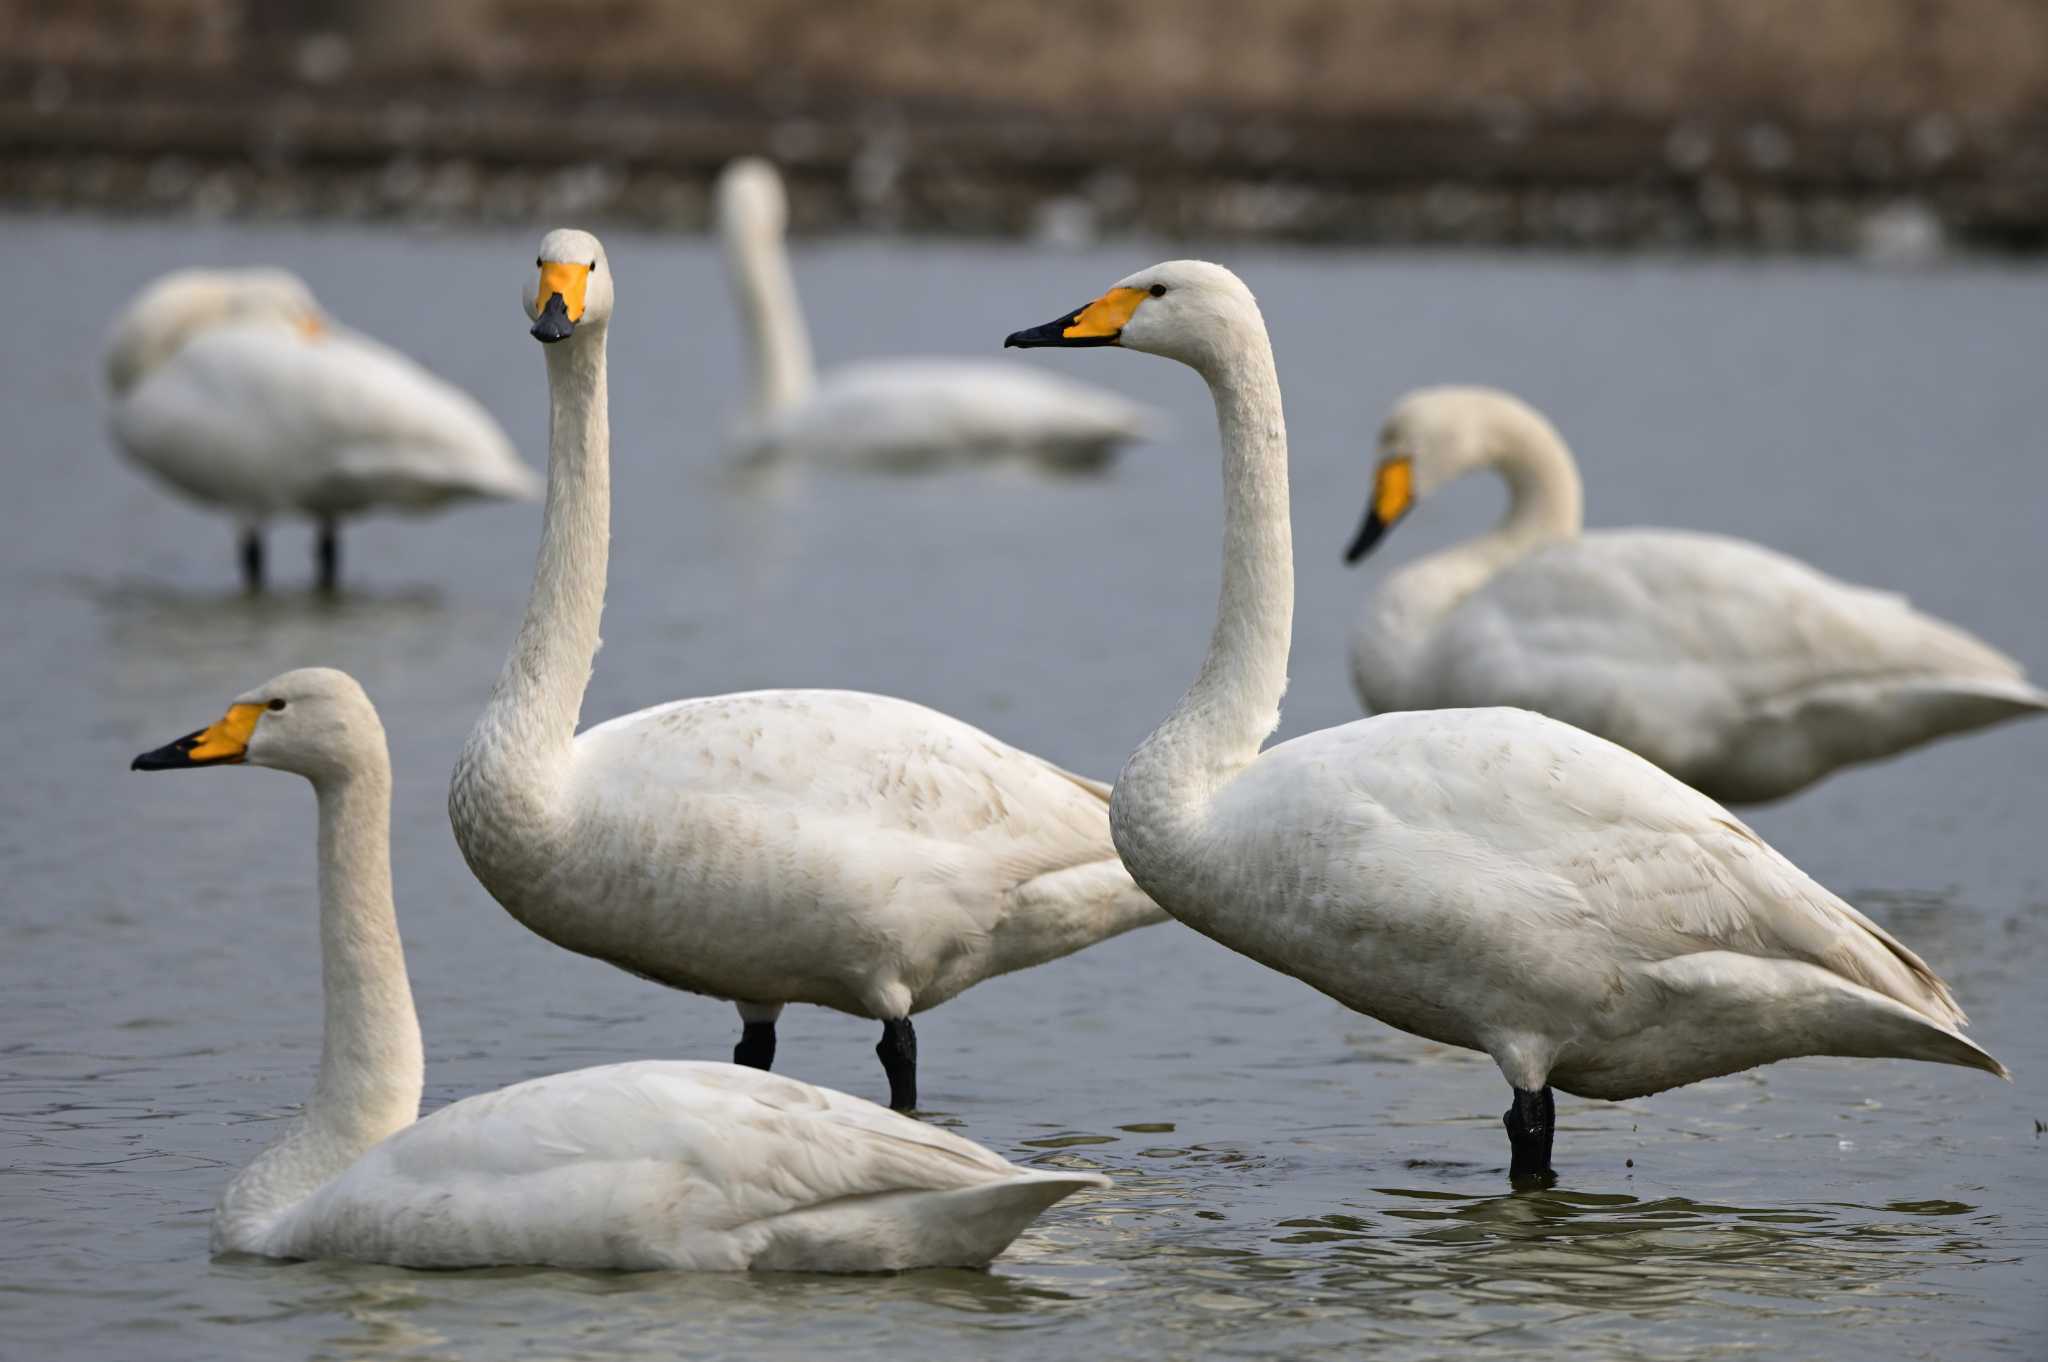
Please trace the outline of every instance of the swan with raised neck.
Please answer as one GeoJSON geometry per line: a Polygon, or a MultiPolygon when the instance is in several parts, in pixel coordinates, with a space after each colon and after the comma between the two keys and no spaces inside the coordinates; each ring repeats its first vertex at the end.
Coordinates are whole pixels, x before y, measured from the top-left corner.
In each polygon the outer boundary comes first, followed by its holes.
{"type": "Polygon", "coordinates": [[[1021,1168],[966,1140],[836,1092],[729,1065],[642,1060],[558,1074],[454,1102],[421,1120],[422,1051],[392,899],[389,847],[391,771],[382,723],[356,681],[337,670],[309,669],[287,673],[237,698],[218,723],[135,758],[136,770],[178,770],[244,764],[282,769],[310,780],[318,798],[320,932],[325,1015],[319,1076],[301,1115],[227,1185],[212,1220],[212,1250],[285,1258],[334,1258],[432,1268],[524,1264],[571,1268],[867,1271],[986,1263],[1046,1207],[1078,1190],[1107,1185],[1100,1175],[1021,1168]]]}
{"type": "Polygon", "coordinates": [[[987,977],[1046,962],[1128,929],[1164,920],[1118,863],[1108,828],[1107,790],[938,712],[900,699],[844,691],[769,690],[674,701],[575,731],[595,652],[605,588],[609,501],[604,349],[615,281],[601,246],[585,232],[550,233],[522,300],[546,351],[551,406],[550,475],[535,582],[518,637],[453,773],[448,807],[459,846],[477,878],[520,922],[552,941],[671,987],[735,1002],[744,1025],[735,1060],[767,1068],[775,1055],[775,1021],[785,1004],[809,1002],[882,1022],[881,1060],[895,1107],[916,1105],[917,1038],[910,1019],[987,977]]]}
{"type": "Polygon", "coordinates": [[[1285,684],[1293,601],[1285,429],[1272,350],[1254,296],[1233,273],[1207,262],[1171,261],[1129,276],[1092,303],[1007,340],[1021,346],[1123,346],[1181,360],[1210,385],[1223,444],[1224,572],[1215,628],[1195,684],[1128,761],[1111,801],[1115,844],[1138,884],[1178,920],[1367,1014],[1429,1039],[1489,1053],[1516,1092],[1506,1118],[1513,1179],[1550,1180],[1554,1085],[1585,1097],[1623,1099],[1805,1053],[1909,1057],[2005,1073],[1997,1061],[1959,1034],[1964,1018],[1944,983],[1911,951],[1802,873],[1717,805],[1619,747],[1522,709],[1473,709],[1390,715],[1310,733],[1263,751],[1285,684]]]}
{"type": "Polygon", "coordinates": [[[749,406],[732,439],[740,458],[757,467],[801,463],[874,471],[910,472],[950,465],[1023,463],[1062,473],[1100,468],[1123,446],[1159,428],[1157,414],[1112,392],[1026,366],[952,357],[883,357],[836,366],[819,378],[785,245],[790,203],[781,176],[772,162],[745,156],[728,164],[713,187],[714,210],[749,359],[749,406]]]}

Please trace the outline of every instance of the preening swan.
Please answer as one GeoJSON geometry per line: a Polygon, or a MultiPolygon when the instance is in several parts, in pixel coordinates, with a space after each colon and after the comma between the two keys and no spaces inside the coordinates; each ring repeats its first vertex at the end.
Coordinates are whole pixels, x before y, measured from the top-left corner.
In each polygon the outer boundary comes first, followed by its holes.
{"type": "Polygon", "coordinates": [[[1290,648],[1293,584],[1286,439],[1279,383],[1264,322],[1250,291],[1225,268],[1178,260],[1136,273],[1078,312],[1008,337],[1012,346],[1124,346],[1181,360],[1209,383],[1223,440],[1224,583],[1208,654],[1190,691],[1125,765],[1111,801],[1115,845],[1137,883],[1178,920],[1403,1031],[1490,1054],[1516,1092],[1506,1119],[1516,1179],[1549,1178],[1553,1086],[1589,1098],[1623,1099],[1801,1054],[1913,1057],[2005,1072],[1957,1030],[1965,1020],[1942,981],[1910,950],[1810,879],[1719,806],[1623,748],[1537,714],[1508,708],[1425,711],[1370,718],[1259,750],[1277,722],[1290,648]]]}
{"type": "Polygon", "coordinates": [[[1101,466],[1123,444],[1141,438],[1159,424],[1152,412],[1115,394],[1022,366],[947,359],[891,359],[846,366],[814,379],[810,345],[784,247],[787,203],[781,176],[766,160],[746,157],[727,166],[716,184],[716,209],[738,308],[751,350],[753,392],[737,439],[744,459],[763,464],[788,460],[866,469],[917,469],[949,463],[1023,459],[1060,471],[1101,466]]]}
{"type": "Polygon", "coordinates": [[[604,603],[610,514],[606,339],[616,280],[596,238],[566,229],[549,234],[523,299],[545,351],[552,415],[547,503],[535,582],[519,637],[453,772],[449,810],[459,845],[480,882],[520,921],[549,940],[669,986],[737,1002],[745,1029],[734,1060],[767,1068],[774,1054],[774,1022],[785,1003],[813,1003],[884,1022],[880,1054],[896,1108],[916,1106],[916,1044],[910,1018],[985,978],[1044,962],[1163,916],[1121,868],[1109,837],[1106,786],[1070,774],[947,716],[899,699],[841,691],[775,690],[675,701],[576,732],[604,603]]]}
{"type": "Polygon", "coordinates": [[[1107,1184],[1098,1174],[1026,1170],[960,1137],[846,1095],[750,1069],[715,1063],[646,1061],[575,1070],[466,1098],[419,1119],[423,1055],[394,909],[389,863],[390,769],[384,733],[374,708],[352,677],[324,668],[289,672],[238,698],[217,724],[135,758],[134,769],[165,770],[245,763],[295,772],[317,792],[320,924],[326,1023],[318,1079],[301,1116],[228,1185],[216,1204],[211,1248],[281,1258],[337,1258],[427,1268],[522,1264],[591,1269],[867,1271],[987,1263],[1046,1207],[1082,1188],[1107,1184]]]}
{"type": "Polygon", "coordinates": [[[332,323],[302,281],[282,269],[180,270],[151,283],[119,314],[105,354],[113,434],[127,456],[191,499],[229,511],[241,524],[241,564],[248,589],[260,589],[264,580],[263,528],[270,519],[295,513],[317,521],[319,583],[331,591],[339,574],[338,520],[381,508],[418,512],[473,498],[534,499],[540,482],[479,404],[390,348],[332,323]]]}
{"type": "Polygon", "coordinates": [[[1372,498],[1346,560],[1355,562],[1422,498],[1470,471],[1496,469],[1510,487],[1509,512],[1493,532],[1417,561],[1392,574],[1368,600],[1351,642],[1353,679],[1362,701],[1374,712],[1496,704],[1536,710],[1618,742],[1718,800],[1744,803],[1786,796],[1842,766],[1889,756],[1925,741],[2048,709],[2048,695],[2027,682],[2018,664],[1962,630],[1915,610],[1900,596],[1845,584],[1762,546],[1716,535],[1653,529],[1581,532],[1581,480],[1567,447],[1544,416],[1505,392],[1446,386],[1412,393],[1398,403],[1384,426],[1372,498]]]}

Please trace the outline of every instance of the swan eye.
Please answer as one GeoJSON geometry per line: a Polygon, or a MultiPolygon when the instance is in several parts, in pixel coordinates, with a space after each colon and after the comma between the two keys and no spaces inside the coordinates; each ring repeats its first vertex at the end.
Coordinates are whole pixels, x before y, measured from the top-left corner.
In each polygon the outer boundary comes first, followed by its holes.
{"type": "Polygon", "coordinates": [[[281,698],[272,698],[267,705],[267,709],[272,712],[278,712],[283,711],[286,707],[286,701],[281,698]]]}
{"type": "Polygon", "coordinates": [[[538,268],[544,267],[544,260],[540,257],[536,257],[535,265],[538,268]]]}
{"type": "Polygon", "coordinates": [[[594,260],[588,268],[593,272],[595,272],[599,266],[599,261],[594,260]]]}
{"type": "Polygon", "coordinates": [[[1149,292],[1150,296],[1155,298],[1163,296],[1167,290],[1165,285],[1160,283],[1155,283],[1150,287],[1149,292]]]}

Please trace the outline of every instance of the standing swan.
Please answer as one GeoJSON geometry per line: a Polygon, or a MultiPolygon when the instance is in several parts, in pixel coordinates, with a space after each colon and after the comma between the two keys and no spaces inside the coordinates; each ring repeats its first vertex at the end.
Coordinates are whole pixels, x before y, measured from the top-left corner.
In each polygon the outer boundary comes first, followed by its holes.
{"type": "Polygon", "coordinates": [[[1448,386],[1410,393],[1396,405],[1383,430],[1374,493],[1346,561],[1356,562],[1419,500],[1471,470],[1496,468],[1510,486],[1510,510],[1493,532],[1404,566],[1370,597],[1352,638],[1352,673],[1361,700],[1374,711],[1508,704],[1539,711],[1622,744],[1716,799],[1744,803],[1783,797],[1845,765],[1887,757],[1931,739],[2048,709],[2048,695],[2028,683],[2015,662],[1960,629],[1912,609],[1902,597],[1845,584],[1761,546],[1716,535],[1649,529],[1581,533],[1580,477],[1567,447],[1544,416],[1505,392],[1448,386]]]}
{"type": "Polygon", "coordinates": [[[728,165],[716,183],[716,207],[738,309],[750,343],[753,379],[749,410],[739,433],[740,454],[751,462],[805,461],[850,468],[907,470],[949,463],[1024,459],[1061,472],[1098,468],[1122,445],[1140,438],[1158,424],[1153,413],[1115,394],[1025,367],[948,359],[894,359],[847,366],[815,381],[809,342],[784,247],[787,201],[780,175],[766,160],[745,157],[728,165]]]}
{"type": "Polygon", "coordinates": [[[264,583],[263,526],[279,515],[306,515],[318,523],[318,581],[324,591],[339,584],[339,519],[380,508],[419,512],[474,498],[534,499],[540,484],[495,422],[474,400],[384,345],[331,323],[303,282],[282,269],[179,270],[148,285],[117,318],[107,346],[106,373],[113,399],[110,422],[119,446],[134,461],[192,499],[227,510],[241,522],[241,562],[246,588],[259,591],[264,583]]]}
{"type": "Polygon", "coordinates": [[[374,708],[352,677],[326,668],[292,671],[238,698],[219,723],[134,759],[138,771],[247,763],[301,774],[315,786],[319,819],[319,893],[326,1023],[318,1080],[301,1116],[226,1187],[215,1206],[211,1250],[296,1259],[335,1258],[431,1269],[516,1264],[588,1269],[868,1271],[987,1263],[1048,1206],[1081,1188],[1108,1185],[1101,1175],[1027,1170],[955,1135],[834,1091],[726,1064],[650,1061],[577,1069],[460,1100],[419,1120],[423,1053],[396,922],[389,865],[390,771],[385,735],[374,708]]]}
{"type": "Polygon", "coordinates": [[[2003,1066],[1957,1032],[1965,1019],[1943,983],[1907,948],[1811,880],[1720,807],[1622,748],[1540,715],[1508,708],[1395,713],[1309,734],[1261,752],[1285,688],[1294,595],[1286,444],[1280,390],[1267,332],[1253,296],[1233,273],[1207,262],[1176,261],[1133,274],[1089,306],[1006,340],[1018,346],[1124,346],[1181,360],[1203,375],[1214,396],[1224,449],[1225,542],[1222,595],[1207,657],[1191,690],[1124,766],[1111,802],[1114,843],[1137,883],[1178,920],[1375,1018],[1435,1041],[1489,1053],[1515,1090],[1506,1122],[1515,1179],[1549,1180],[1554,1086],[1588,1098],[1623,1099],[1793,1056],[1815,1053],[1929,1059],[2004,1073],[2003,1066]]]}
{"type": "Polygon", "coordinates": [[[519,921],[550,940],[672,987],[737,1002],[744,1028],[734,1061],[769,1068],[775,1049],[774,1021],[787,1002],[813,1003],[884,1022],[879,1052],[897,1109],[916,1107],[916,1041],[910,1018],[986,978],[1057,958],[1112,935],[1164,919],[1119,864],[1108,830],[1108,787],[1070,774],[947,716],[902,700],[851,692],[779,689],[672,702],[575,732],[598,641],[609,540],[609,444],[605,365],[614,281],[600,243],[587,233],[563,230],[547,236],[525,302],[545,351],[552,413],[548,489],[538,567],[522,630],[452,775],[449,809],[458,843],[477,878],[519,921]]]}

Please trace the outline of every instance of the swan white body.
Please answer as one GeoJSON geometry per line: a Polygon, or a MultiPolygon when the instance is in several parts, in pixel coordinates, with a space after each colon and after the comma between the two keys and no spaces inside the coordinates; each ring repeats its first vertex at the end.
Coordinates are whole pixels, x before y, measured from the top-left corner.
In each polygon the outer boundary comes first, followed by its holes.
{"type": "Polygon", "coordinates": [[[916,470],[948,464],[1024,461],[1060,471],[1100,467],[1124,444],[1144,437],[1159,425],[1150,411],[1108,391],[1018,365],[935,358],[895,359],[854,364],[814,378],[809,341],[785,252],[786,196],[778,171],[767,161],[746,157],[727,166],[716,187],[717,211],[740,315],[750,342],[753,386],[749,410],[736,438],[740,456],[755,463],[800,462],[854,469],[916,470]]]}
{"type": "Polygon", "coordinates": [[[1090,307],[1011,339],[1011,344],[1118,343],[1185,361],[1206,377],[1215,398],[1224,445],[1225,571],[1216,627],[1201,673],[1178,707],[1131,757],[1114,789],[1111,824],[1119,852],[1138,884],[1178,920],[1363,1012],[1420,1036],[1489,1053],[1519,1094],[1508,1120],[1518,1176],[1548,1174],[1550,1084],[1594,1098],[1627,1098],[1800,1054],[1914,1057],[2004,1071],[1957,1031],[1964,1019],[1942,982],[1909,950],[1805,875],[1719,806],[1623,748],[1537,714],[1505,708],[1392,714],[1306,735],[1262,752],[1285,687],[1293,598],[1286,439],[1278,381],[1263,321],[1248,289],[1220,266],[1182,260],[1137,273],[1090,307]]]}
{"type": "Polygon", "coordinates": [[[1735,803],[1781,798],[1845,765],[1887,757],[1925,741],[2048,709],[2048,695],[2029,683],[2016,662],[1955,626],[1920,613],[1900,596],[1843,583],[1760,545],[1715,535],[1655,529],[1581,532],[1579,477],[1567,448],[1547,420],[1506,393],[1439,387],[1404,397],[1387,423],[1382,454],[1409,463],[1414,496],[1391,492],[1402,507],[1476,467],[1496,467],[1511,487],[1510,511],[1494,532],[1404,566],[1370,596],[1351,637],[1352,674],[1360,699],[1375,712],[1499,704],[1532,709],[1616,741],[1709,795],[1735,803]]]}
{"type": "Polygon", "coordinates": [[[673,702],[574,732],[597,644],[610,530],[604,340],[612,287],[600,246],[584,233],[550,235],[543,258],[598,262],[571,333],[546,349],[553,412],[546,526],[525,627],[453,773],[449,810],[459,843],[476,876],[518,920],[550,940],[672,987],[738,1002],[749,1035],[738,1055],[763,1066],[773,1057],[773,1019],[785,1003],[812,1003],[883,1021],[894,1105],[915,1100],[908,1018],[984,978],[1056,958],[1121,931],[1164,919],[1123,872],[1109,838],[1106,786],[1072,775],[947,716],[899,699],[839,691],[770,690],[673,702]]]}
{"type": "Polygon", "coordinates": [[[532,499],[540,485],[494,420],[471,398],[384,345],[330,323],[301,281],[279,270],[178,271],[145,289],[117,320],[107,352],[112,428],[121,449],[134,461],[195,501],[225,510],[252,532],[278,516],[303,515],[322,522],[383,508],[425,512],[467,498],[532,499]]]}
{"type": "Polygon", "coordinates": [[[221,724],[136,759],[143,770],[246,761],[305,774],[318,793],[325,1036],[319,1078],[302,1115],[227,1186],[216,1207],[212,1249],[294,1259],[335,1258],[432,1269],[519,1263],[585,1269],[868,1271],[987,1263],[1053,1201],[1108,1180],[1093,1174],[1026,1170],[971,1142],[856,1098],[734,1065],[643,1060],[552,1075],[461,1100],[417,1120],[424,1066],[393,904],[388,849],[390,773],[382,726],[359,686],[341,672],[311,669],[289,673],[239,698],[221,724]]]}

